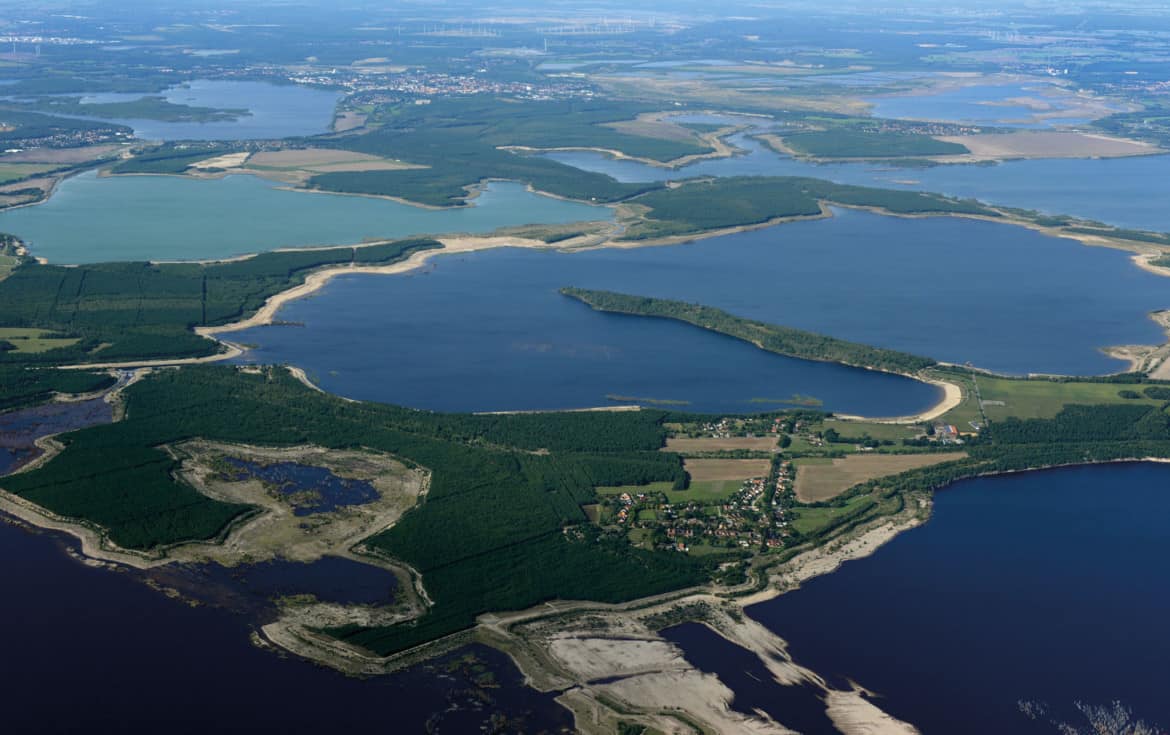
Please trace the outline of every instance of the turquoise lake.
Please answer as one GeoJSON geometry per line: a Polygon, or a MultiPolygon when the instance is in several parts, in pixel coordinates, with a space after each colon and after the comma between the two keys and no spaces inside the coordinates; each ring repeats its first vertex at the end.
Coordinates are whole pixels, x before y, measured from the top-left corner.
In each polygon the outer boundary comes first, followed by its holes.
{"type": "MultiPolygon", "coordinates": [[[[205,122],[168,122],[145,119],[116,119],[120,123],[132,127],[137,137],[145,140],[207,140],[270,139],[316,135],[331,130],[336,105],[342,95],[338,92],[294,85],[280,85],[252,81],[196,80],[186,84],[169,88],[158,94],[174,104],[221,109],[245,109],[252,113],[231,121],[205,122]]],[[[144,95],[123,93],[104,93],[85,96],[82,101],[88,103],[137,101],[144,95]]]]}
{"type": "Polygon", "coordinates": [[[822,399],[825,409],[879,416],[915,413],[938,399],[935,388],[889,376],[771,355],[738,341],[678,323],[597,313],[557,293],[560,287],[574,286],[705,303],[747,317],[1005,372],[1103,373],[1125,368],[1097,350],[1105,344],[1160,342],[1162,334],[1146,313],[1170,302],[1166,281],[1133,267],[1124,253],[1085,247],[1015,227],[949,218],[903,220],[844,209],[828,220],[795,223],[676,246],[566,253],[510,249],[435,257],[427,267],[407,276],[341,276],[312,297],[287,304],[277,317],[292,324],[257,328],[233,334],[232,340],[253,346],[247,361],[301,365],[326,390],[346,396],[437,410],[465,411],[571,408],[612,404],[609,395],[685,402],[690,410],[713,412],[762,411],[779,405],[752,399],[784,400],[797,393],[822,399]]]}
{"type": "Polygon", "coordinates": [[[425,209],[385,199],[295,191],[251,175],[235,175],[213,180],[170,176],[99,176],[94,171],[64,180],[52,197],[41,204],[0,212],[0,230],[15,234],[27,242],[32,253],[53,263],[88,263],[105,261],[215,259],[285,247],[358,243],[368,239],[394,238],[427,233],[483,233],[513,225],[610,219],[613,210],[536,195],[516,183],[493,182],[469,207],[440,210],[425,209]]]}

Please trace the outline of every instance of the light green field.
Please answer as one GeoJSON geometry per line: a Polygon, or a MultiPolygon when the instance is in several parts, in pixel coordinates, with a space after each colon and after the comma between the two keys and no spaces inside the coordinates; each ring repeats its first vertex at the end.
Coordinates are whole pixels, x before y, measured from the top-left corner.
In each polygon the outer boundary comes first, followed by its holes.
{"type": "Polygon", "coordinates": [[[61,166],[58,164],[38,164],[34,163],[26,164],[8,164],[0,163],[0,184],[21,179],[55,169],[61,166]]]}
{"type": "MultiPolygon", "coordinates": [[[[981,376],[976,377],[987,418],[992,421],[1009,417],[1028,418],[1052,418],[1067,404],[1104,404],[1133,403],[1156,404],[1160,402],[1145,398],[1127,399],[1120,397],[1119,391],[1128,389],[1141,393],[1141,386],[1101,383],[1057,382],[1042,380],[1010,380],[981,376]]],[[[979,420],[978,407],[973,397],[943,417],[942,421],[954,424],[962,430],[970,428],[967,422],[979,420]]]]}
{"type": "Polygon", "coordinates": [[[743,486],[743,482],[739,480],[706,480],[704,481],[693,481],[688,489],[683,491],[672,491],[669,495],[672,502],[687,501],[703,501],[726,500],[743,486]]]}
{"type": "Polygon", "coordinates": [[[833,428],[841,435],[851,437],[859,437],[865,435],[880,441],[887,440],[898,442],[905,438],[912,438],[920,433],[916,428],[903,425],[858,421],[838,421],[825,421],[823,428],[833,428]]]}
{"type": "Polygon", "coordinates": [[[2,280],[9,275],[19,262],[19,258],[15,256],[5,255],[0,255],[0,280],[2,280]]]}
{"type": "Polygon", "coordinates": [[[14,354],[30,354],[46,352],[53,349],[71,346],[79,342],[81,338],[72,338],[56,336],[51,332],[34,328],[0,328],[0,339],[10,343],[15,347],[14,354]]]}
{"type": "Polygon", "coordinates": [[[858,496],[851,499],[843,507],[828,507],[794,508],[793,513],[792,527],[801,533],[808,535],[814,534],[823,529],[837,519],[874,503],[872,499],[866,496],[858,496]]]}

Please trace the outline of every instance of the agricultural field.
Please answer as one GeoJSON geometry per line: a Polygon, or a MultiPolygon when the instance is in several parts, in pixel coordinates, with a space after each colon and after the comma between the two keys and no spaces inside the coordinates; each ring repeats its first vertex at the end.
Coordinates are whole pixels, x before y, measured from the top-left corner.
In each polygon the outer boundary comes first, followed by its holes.
{"type": "Polygon", "coordinates": [[[678,453],[683,455],[727,451],[750,451],[769,452],[774,450],[777,445],[777,436],[755,436],[753,437],[672,437],[667,439],[665,451],[678,453]]]}
{"type": "Polygon", "coordinates": [[[684,461],[684,469],[690,477],[692,483],[714,481],[734,481],[739,483],[748,478],[766,476],[769,472],[771,465],[771,460],[765,459],[691,459],[684,461]]]}
{"type": "Polygon", "coordinates": [[[873,507],[877,502],[869,495],[857,495],[841,505],[794,508],[791,512],[793,516],[792,525],[793,529],[805,536],[815,534],[845,518],[858,516],[873,507]]]}
{"type": "Polygon", "coordinates": [[[797,469],[795,485],[795,493],[798,500],[804,503],[821,502],[835,498],[860,483],[911,470],[965,458],[968,454],[961,452],[892,455],[875,453],[863,454],[854,454],[844,458],[830,459],[824,458],[803,460],[797,459],[794,463],[797,469]]]}
{"type": "Polygon", "coordinates": [[[0,159],[0,184],[21,180],[51,171],[60,167],[56,165],[44,163],[7,163],[0,159]]]}

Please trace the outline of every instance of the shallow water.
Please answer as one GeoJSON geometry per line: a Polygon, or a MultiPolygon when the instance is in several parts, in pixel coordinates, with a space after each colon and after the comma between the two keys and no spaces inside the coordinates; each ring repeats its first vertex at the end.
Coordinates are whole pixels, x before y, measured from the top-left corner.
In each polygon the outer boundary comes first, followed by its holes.
{"type": "Polygon", "coordinates": [[[267,465],[226,456],[225,461],[233,468],[228,473],[232,481],[240,481],[250,478],[258,478],[283,495],[292,496],[309,493],[311,497],[297,499],[293,515],[303,516],[329,512],[342,507],[366,504],[378,498],[377,490],[369,482],[339,477],[326,468],[305,465],[294,462],[275,462],[267,465]]]}
{"type": "Polygon", "coordinates": [[[385,199],[295,191],[251,175],[236,175],[210,180],[171,176],[125,176],[101,177],[91,172],[65,180],[50,199],[35,206],[0,212],[0,230],[15,234],[27,242],[32,253],[53,263],[87,263],[109,261],[208,259],[223,258],[278,248],[326,244],[356,244],[368,239],[396,238],[429,233],[482,233],[513,225],[610,219],[613,210],[533,194],[520,184],[493,182],[469,207],[440,210],[425,209],[385,199]]]}
{"type": "Polygon", "coordinates": [[[1039,128],[1088,123],[1087,119],[1076,117],[1063,102],[1061,97],[1047,94],[1055,88],[1044,84],[994,84],[990,85],[976,85],[944,90],[934,93],[875,97],[864,100],[873,105],[871,115],[882,118],[939,121],[983,125],[999,125],[1023,128],[1039,128]],[[1008,100],[1036,97],[1052,107],[1047,110],[1036,110],[1008,100]]]}
{"type": "Polygon", "coordinates": [[[0,413],[0,476],[11,473],[39,456],[41,452],[35,445],[36,440],[48,436],[107,423],[113,419],[112,406],[99,397],[92,400],[52,403],[0,413]]]}

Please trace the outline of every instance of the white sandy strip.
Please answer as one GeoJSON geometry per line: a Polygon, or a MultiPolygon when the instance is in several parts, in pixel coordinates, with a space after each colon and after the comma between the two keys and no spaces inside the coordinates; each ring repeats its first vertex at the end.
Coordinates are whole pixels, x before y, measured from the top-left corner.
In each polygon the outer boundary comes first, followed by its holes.
{"type": "Polygon", "coordinates": [[[836,414],[838,418],[845,420],[867,421],[871,422],[897,424],[915,424],[930,421],[942,416],[960,405],[963,399],[963,393],[960,386],[946,381],[911,376],[907,377],[941,387],[945,394],[940,402],[926,411],[917,415],[887,418],[875,418],[844,414],[836,414]]]}
{"type": "Polygon", "coordinates": [[[920,731],[908,724],[894,718],[881,710],[856,691],[843,692],[833,691],[826,695],[827,713],[836,728],[846,735],[918,735],[920,731]]]}

